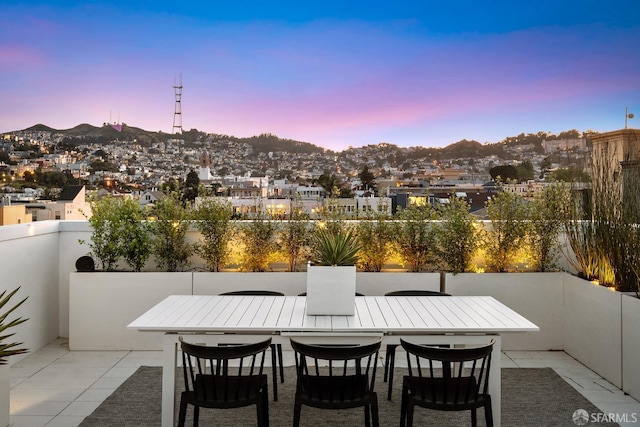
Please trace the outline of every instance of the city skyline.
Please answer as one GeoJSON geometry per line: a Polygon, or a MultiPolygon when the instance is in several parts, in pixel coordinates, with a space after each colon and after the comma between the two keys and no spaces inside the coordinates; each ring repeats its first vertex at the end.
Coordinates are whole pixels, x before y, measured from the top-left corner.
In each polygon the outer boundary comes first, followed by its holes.
{"type": "Polygon", "coordinates": [[[182,73],[182,128],[243,137],[270,133],[336,150],[384,142],[404,146],[445,146],[464,139],[495,143],[510,135],[542,131],[559,132],[572,129],[606,132],[624,127],[626,111],[640,115],[640,56],[635,53],[640,41],[640,4],[618,0],[604,4],[598,1],[576,2],[542,2],[520,5],[499,1],[484,5],[469,0],[437,6],[408,1],[392,5],[377,1],[354,5],[342,2],[303,5],[289,1],[221,3],[171,2],[100,3],[29,1],[2,5],[0,35],[1,85],[0,132],[19,130],[40,123],[62,130],[84,123],[95,125],[116,120],[148,130],[172,132],[175,82],[182,73]]]}

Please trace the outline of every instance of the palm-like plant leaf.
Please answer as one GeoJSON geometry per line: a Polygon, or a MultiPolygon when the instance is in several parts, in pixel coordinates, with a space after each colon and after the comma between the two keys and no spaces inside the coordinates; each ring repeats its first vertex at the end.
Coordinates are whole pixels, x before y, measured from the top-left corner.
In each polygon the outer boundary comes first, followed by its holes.
{"type": "Polygon", "coordinates": [[[314,250],[311,262],[316,265],[327,266],[346,266],[355,265],[358,260],[358,253],[360,249],[359,241],[352,231],[336,231],[327,229],[323,229],[314,234],[314,250]]]}
{"type": "MultiPolygon", "coordinates": [[[[24,343],[6,343],[5,341],[14,335],[15,333],[0,335],[0,365],[6,364],[9,356],[26,353],[29,350],[22,348],[16,348],[24,343]]],[[[9,329],[27,321],[29,319],[17,318],[7,322],[7,317],[26,301],[27,297],[8,309],[0,315],[0,334],[9,329]]],[[[6,290],[0,293],[0,310],[4,309],[11,299],[18,291],[20,286],[8,294],[6,290]]]]}

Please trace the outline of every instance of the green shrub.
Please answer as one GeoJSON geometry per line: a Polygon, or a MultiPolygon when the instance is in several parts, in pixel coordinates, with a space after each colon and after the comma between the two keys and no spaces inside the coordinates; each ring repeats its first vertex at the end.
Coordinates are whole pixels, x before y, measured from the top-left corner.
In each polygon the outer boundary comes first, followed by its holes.
{"type": "Polygon", "coordinates": [[[437,216],[437,212],[430,206],[411,206],[406,209],[400,210],[397,214],[398,221],[394,222],[392,226],[393,241],[399,253],[411,272],[419,272],[431,269],[435,269],[435,263],[437,259],[436,252],[436,238],[435,229],[433,221],[437,216]]]}
{"type": "Polygon", "coordinates": [[[229,243],[233,236],[234,228],[234,223],[232,220],[233,213],[230,203],[214,198],[209,197],[201,201],[194,210],[193,215],[196,220],[195,225],[201,234],[202,240],[196,244],[195,251],[205,260],[207,268],[215,272],[219,272],[224,266],[229,256],[229,243]]]}
{"type": "Polygon", "coordinates": [[[175,192],[170,195],[163,197],[154,204],[152,211],[155,219],[150,225],[151,232],[153,237],[152,242],[153,254],[157,260],[158,266],[170,272],[183,271],[189,264],[189,258],[194,252],[194,246],[186,242],[186,236],[190,223],[189,213],[175,192]]]}

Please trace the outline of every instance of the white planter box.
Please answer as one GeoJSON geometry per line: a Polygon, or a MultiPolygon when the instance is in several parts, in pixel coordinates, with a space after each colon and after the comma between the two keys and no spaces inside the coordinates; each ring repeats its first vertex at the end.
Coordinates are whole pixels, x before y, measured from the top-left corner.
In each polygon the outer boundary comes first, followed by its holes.
{"type": "Polygon", "coordinates": [[[502,350],[562,350],[564,345],[563,328],[563,284],[566,273],[462,273],[454,275],[449,272],[446,277],[446,292],[458,296],[470,295],[479,296],[491,296],[523,316],[538,326],[541,331],[533,332],[506,334],[502,335],[502,350]]]}
{"type": "Polygon", "coordinates": [[[564,351],[581,362],[619,388],[622,388],[622,334],[621,305],[622,294],[571,275],[567,274],[565,278],[564,313],[564,351]]]}
{"type": "Polygon", "coordinates": [[[307,297],[306,314],[311,315],[354,315],[355,309],[356,275],[356,270],[355,266],[309,266],[307,273],[307,297]]]}
{"type": "Polygon", "coordinates": [[[169,295],[192,295],[192,272],[186,272],[141,272],[89,272],[87,273],[70,273],[69,346],[70,350],[162,350],[163,334],[136,331],[127,329],[127,325],[169,295]]]}
{"type": "Polygon", "coordinates": [[[242,290],[267,290],[281,292],[286,295],[293,296],[297,295],[302,292],[306,291],[306,273],[302,272],[259,272],[255,273],[251,272],[242,273],[238,272],[195,272],[193,275],[193,295],[217,295],[226,292],[242,290]]]}
{"type": "Polygon", "coordinates": [[[630,395],[637,400],[640,400],[640,372],[638,369],[638,362],[640,359],[640,327],[640,300],[634,294],[622,296],[622,390],[630,395]]]}

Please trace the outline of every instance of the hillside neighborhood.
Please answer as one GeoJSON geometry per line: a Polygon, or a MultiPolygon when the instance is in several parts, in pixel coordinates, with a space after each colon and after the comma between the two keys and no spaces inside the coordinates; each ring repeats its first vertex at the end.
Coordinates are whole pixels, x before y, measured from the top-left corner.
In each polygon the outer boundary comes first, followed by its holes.
{"type": "Polygon", "coordinates": [[[149,132],[122,124],[105,124],[101,127],[82,125],[62,132],[42,125],[0,135],[0,188],[4,210],[3,223],[65,219],[85,219],[90,212],[86,194],[127,196],[138,199],[141,205],[153,203],[168,189],[183,188],[190,178],[202,195],[214,195],[227,198],[238,215],[259,211],[280,216],[289,214],[293,200],[313,216],[331,198],[334,206],[348,216],[354,217],[383,205],[392,212],[413,203],[443,203],[453,195],[466,199],[472,211],[480,211],[500,180],[503,188],[531,197],[536,190],[552,179],[587,183],[592,162],[592,141],[607,134],[583,133],[573,130],[556,135],[551,133],[523,134],[495,143],[482,144],[476,141],[461,141],[444,148],[402,147],[387,143],[355,147],[336,152],[302,142],[281,139],[269,133],[247,139],[206,133],[195,130],[174,135],[149,132]]]}

